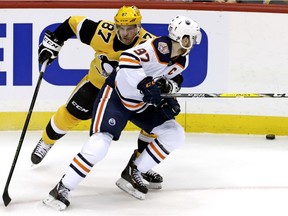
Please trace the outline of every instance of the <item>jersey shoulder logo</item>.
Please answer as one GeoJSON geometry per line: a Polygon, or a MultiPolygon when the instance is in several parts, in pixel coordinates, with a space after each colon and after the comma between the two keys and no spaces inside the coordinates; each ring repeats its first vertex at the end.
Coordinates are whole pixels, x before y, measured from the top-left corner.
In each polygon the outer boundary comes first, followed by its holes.
{"type": "Polygon", "coordinates": [[[164,42],[159,42],[158,45],[158,51],[163,54],[168,54],[170,52],[169,49],[168,44],[164,42]]]}

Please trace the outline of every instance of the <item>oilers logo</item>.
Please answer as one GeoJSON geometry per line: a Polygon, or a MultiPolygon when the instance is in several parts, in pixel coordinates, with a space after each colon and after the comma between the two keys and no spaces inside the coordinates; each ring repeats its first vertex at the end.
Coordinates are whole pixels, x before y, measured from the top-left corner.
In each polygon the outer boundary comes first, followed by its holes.
{"type": "Polygon", "coordinates": [[[115,126],[116,124],[116,120],[114,118],[110,118],[108,121],[109,125],[111,126],[115,126]]]}

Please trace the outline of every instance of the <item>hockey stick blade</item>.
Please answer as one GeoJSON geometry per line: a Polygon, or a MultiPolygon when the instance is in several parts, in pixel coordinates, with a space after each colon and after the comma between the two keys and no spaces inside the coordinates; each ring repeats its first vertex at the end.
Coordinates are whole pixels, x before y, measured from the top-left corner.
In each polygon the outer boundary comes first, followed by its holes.
{"type": "Polygon", "coordinates": [[[181,98],[288,98],[288,93],[279,93],[281,94],[275,93],[176,93],[174,94],[162,94],[160,95],[164,98],[180,97],[181,98]]]}
{"type": "Polygon", "coordinates": [[[8,188],[6,189],[5,187],[5,189],[2,196],[3,201],[5,206],[7,207],[11,201],[11,199],[8,192],[8,188]]]}
{"type": "Polygon", "coordinates": [[[17,160],[23,143],[25,136],[29,123],[32,113],[33,109],[39,90],[40,86],[43,76],[44,72],[45,72],[48,61],[47,59],[42,65],[37,83],[32,99],[29,109],[22,131],[19,141],[12,164],[10,170],[5,186],[2,197],[4,204],[7,207],[11,201],[11,197],[9,195],[8,190],[13,173],[16,166],[17,160]]]}

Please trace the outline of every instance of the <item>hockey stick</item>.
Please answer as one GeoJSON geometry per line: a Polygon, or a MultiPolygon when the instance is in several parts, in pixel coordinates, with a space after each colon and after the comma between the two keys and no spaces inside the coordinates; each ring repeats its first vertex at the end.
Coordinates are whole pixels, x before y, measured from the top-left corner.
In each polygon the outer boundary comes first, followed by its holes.
{"type": "Polygon", "coordinates": [[[39,90],[40,86],[43,76],[44,72],[45,72],[48,61],[47,59],[42,65],[41,68],[37,84],[35,89],[34,92],[30,106],[25,122],[21,135],[16,151],[12,165],[10,169],[9,175],[7,179],[5,187],[3,193],[2,197],[4,202],[4,205],[7,206],[11,201],[11,199],[8,192],[9,185],[15,168],[16,164],[20,151],[22,145],[28,126],[32,112],[39,90]]]}
{"type": "Polygon", "coordinates": [[[288,98],[288,94],[286,93],[276,94],[278,93],[176,93],[174,94],[161,94],[162,97],[167,98],[175,97],[188,98],[288,98]]]}

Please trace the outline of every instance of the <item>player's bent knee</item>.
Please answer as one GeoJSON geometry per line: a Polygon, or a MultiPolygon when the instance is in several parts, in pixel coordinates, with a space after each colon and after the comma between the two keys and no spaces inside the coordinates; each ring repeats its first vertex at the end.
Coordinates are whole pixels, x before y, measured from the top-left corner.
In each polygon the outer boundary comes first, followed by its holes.
{"type": "Polygon", "coordinates": [[[139,134],[138,139],[144,142],[150,143],[151,142],[156,138],[157,138],[157,136],[153,134],[150,134],[142,130],[141,131],[139,134]]]}
{"type": "Polygon", "coordinates": [[[81,120],[77,118],[71,114],[70,113],[64,105],[57,110],[57,111],[54,116],[54,123],[56,127],[60,130],[67,131],[71,130],[72,128],[78,125],[81,120]]]}
{"type": "Polygon", "coordinates": [[[87,143],[84,144],[82,150],[81,149],[81,153],[90,163],[94,164],[102,160],[107,154],[110,144],[112,140],[112,136],[108,133],[96,133],[91,136],[90,137],[87,143]]]}
{"type": "Polygon", "coordinates": [[[178,148],[180,148],[185,141],[185,132],[183,128],[179,123],[174,120],[171,120],[167,121],[161,125],[153,129],[152,132],[155,132],[158,136],[157,140],[170,152],[178,148]]]}

